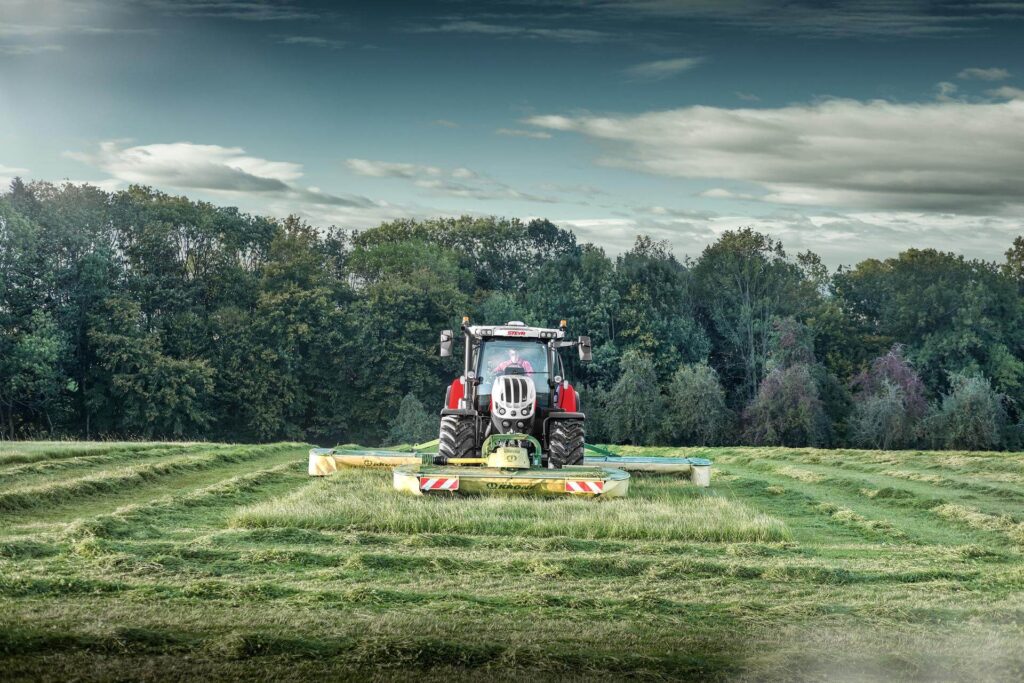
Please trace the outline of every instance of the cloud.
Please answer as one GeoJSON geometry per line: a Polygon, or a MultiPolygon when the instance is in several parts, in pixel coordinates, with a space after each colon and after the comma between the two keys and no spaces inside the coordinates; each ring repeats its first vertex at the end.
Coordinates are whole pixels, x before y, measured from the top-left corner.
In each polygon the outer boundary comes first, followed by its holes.
{"type": "Polygon", "coordinates": [[[677,255],[696,257],[726,231],[750,227],[780,240],[790,254],[808,250],[814,251],[831,267],[859,262],[867,258],[886,258],[912,247],[936,249],[961,253],[970,258],[994,259],[1000,257],[1020,232],[1020,222],[1014,218],[906,212],[813,212],[809,214],[780,210],[761,215],[708,213],[655,206],[639,209],[637,213],[621,217],[576,218],[553,220],[558,226],[572,229],[580,241],[592,242],[614,255],[631,249],[637,235],[644,234],[670,243],[677,255]]]}
{"type": "MultiPolygon", "coordinates": [[[[68,36],[88,36],[137,35],[145,35],[155,33],[154,29],[99,26],[80,24],[62,24],[40,23],[35,21],[21,22],[9,21],[0,24],[0,51],[0,55],[15,56],[25,56],[63,51],[66,47],[59,40],[68,36]]],[[[70,12],[69,8],[56,8],[54,13],[58,11],[70,12]]],[[[33,5],[33,19],[39,12],[33,5]]]]}
{"type": "Polygon", "coordinates": [[[346,45],[344,41],[329,39],[317,36],[299,35],[290,35],[288,36],[282,36],[278,41],[280,44],[289,45],[309,46],[327,49],[338,49],[346,45]]]}
{"type": "Polygon", "coordinates": [[[59,44],[44,44],[38,45],[16,44],[0,44],[0,54],[12,56],[24,56],[50,52],[58,52],[63,51],[64,47],[59,44]]]}
{"type": "Polygon", "coordinates": [[[313,20],[321,17],[320,13],[312,11],[296,3],[285,0],[144,0],[143,4],[151,8],[170,15],[229,19],[259,22],[313,20]]]}
{"type": "Polygon", "coordinates": [[[997,213],[1021,206],[1024,190],[1024,102],[1020,100],[996,103],[936,102],[917,104],[832,99],[804,105],[757,109],[700,106],[630,115],[534,116],[525,122],[543,129],[578,133],[600,144],[607,153],[598,160],[602,165],[625,167],[657,175],[693,179],[746,181],[762,188],[765,201],[783,204],[886,210],[945,211],[963,213],[997,213]]]}
{"type": "Polygon", "coordinates": [[[505,136],[522,137],[537,139],[549,139],[553,136],[551,134],[543,131],[534,131],[517,129],[499,128],[495,132],[496,134],[505,136]]]}
{"type": "Polygon", "coordinates": [[[1009,71],[1002,68],[981,68],[974,67],[961,70],[957,75],[957,78],[966,80],[977,79],[975,80],[993,81],[1004,80],[1010,77],[1009,71]]]}
{"type": "Polygon", "coordinates": [[[301,164],[273,161],[247,155],[242,148],[195,144],[188,142],[127,146],[121,141],[104,141],[92,152],[66,152],[65,156],[101,169],[122,182],[223,193],[287,199],[299,203],[367,208],[378,205],[368,198],[352,195],[331,195],[314,188],[301,188],[294,183],[303,176],[301,164]]]}
{"type": "Polygon", "coordinates": [[[459,127],[459,124],[453,121],[445,119],[436,119],[431,124],[442,127],[454,129],[459,127]]]}
{"type": "Polygon", "coordinates": [[[705,58],[697,57],[684,57],[647,62],[627,68],[623,72],[631,78],[639,80],[646,80],[657,81],[669,78],[694,68],[703,62],[705,58]]]}
{"type": "Polygon", "coordinates": [[[11,23],[0,24],[0,38],[33,38],[57,35],[100,35],[123,34],[151,34],[156,32],[152,29],[138,28],[121,28],[101,26],[81,25],[62,25],[11,23]]]}
{"type": "Polygon", "coordinates": [[[511,38],[543,39],[573,43],[594,43],[606,41],[612,37],[610,34],[599,31],[586,29],[534,27],[508,24],[498,24],[469,20],[454,20],[435,26],[422,26],[413,28],[411,32],[422,33],[459,33],[511,38]]]}
{"type": "Polygon", "coordinates": [[[591,198],[610,195],[604,189],[588,184],[572,184],[546,183],[541,185],[541,189],[568,194],[576,194],[591,198]]]}
{"type": "Polygon", "coordinates": [[[822,38],[868,37],[873,38],[928,37],[962,34],[978,29],[981,22],[997,14],[1005,20],[1024,17],[1024,3],[994,3],[981,2],[933,3],[916,0],[882,0],[863,3],[817,2],[809,0],[596,0],[589,6],[593,12],[622,21],[660,19],[701,21],[745,28],[768,33],[805,35],[822,38]]]}
{"type": "Polygon", "coordinates": [[[554,198],[520,191],[506,184],[470,169],[462,167],[446,170],[435,166],[397,162],[390,162],[360,159],[347,159],[346,164],[351,171],[364,176],[383,178],[393,178],[411,181],[417,187],[450,196],[478,200],[513,200],[548,203],[557,202],[554,198]]]}
{"type": "Polygon", "coordinates": [[[713,188],[697,193],[700,197],[716,199],[733,199],[759,201],[763,198],[761,197],[747,193],[738,193],[734,191],[723,188],[713,188]]]}
{"type": "Polygon", "coordinates": [[[346,159],[346,164],[351,170],[359,175],[374,177],[386,177],[412,179],[424,176],[439,176],[442,172],[440,168],[429,166],[407,163],[378,161],[355,158],[346,159]]]}
{"type": "Polygon", "coordinates": [[[25,177],[30,173],[29,169],[17,167],[10,167],[0,164],[0,192],[5,191],[11,182],[16,177],[25,177]]]}
{"type": "Polygon", "coordinates": [[[1024,100],[1024,89],[1008,86],[1003,86],[999,88],[987,91],[985,92],[990,96],[1001,99],[1020,100],[1024,100]]]}
{"type": "Polygon", "coordinates": [[[938,83],[935,85],[936,99],[941,102],[951,102],[956,101],[955,96],[958,90],[958,86],[953,83],[944,81],[938,83]]]}
{"type": "Polygon", "coordinates": [[[761,98],[754,94],[747,93],[736,91],[734,93],[737,98],[743,101],[754,102],[758,102],[761,98]]]}

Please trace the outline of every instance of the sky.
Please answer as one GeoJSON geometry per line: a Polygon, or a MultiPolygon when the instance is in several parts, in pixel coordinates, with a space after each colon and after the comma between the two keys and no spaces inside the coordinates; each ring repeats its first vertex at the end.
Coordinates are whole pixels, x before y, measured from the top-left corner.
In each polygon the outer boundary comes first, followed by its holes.
{"type": "Polygon", "coordinates": [[[638,233],[669,241],[678,257],[695,257],[725,230],[748,226],[780,239],[790,253],[811,249],[832,266],[894,256],[907,247],[931,247],[998,261],[1024,226],[1024,1],[866,0],[854,3],[783,0],[484,0],[340,2],[240,0],[0,0],[0,184],[14,178],[86,182],[114,191],[136,183],[261,214],[302,216],[314,225],[364,229],[390,219],[470,214],[549,219],[613,255],[628,249],[638,233]]]}

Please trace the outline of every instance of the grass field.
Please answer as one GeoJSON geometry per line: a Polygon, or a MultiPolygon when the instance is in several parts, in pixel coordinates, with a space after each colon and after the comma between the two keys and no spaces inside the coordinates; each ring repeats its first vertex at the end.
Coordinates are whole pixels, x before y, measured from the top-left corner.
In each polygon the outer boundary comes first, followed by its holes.
{"type": "MultiPolygon", "coordinates": [[[[702,491],[666,477],[634,476],[629,498],[600,501],[497,498],[421,499],[394,495],[387,472],[357,469],[314,481],[305,474],[305,445],[0,443],[0,679],[159,679],[174,678],[584,680],[599,678],[766,680],[1021,680],[1024,674],[1024,454],[839,451],[729,448],[689,450],[716,461],[713,487],[702,491]]],[[[668,449],[621,449],[625,453],[668,454],[668,449]]]]}

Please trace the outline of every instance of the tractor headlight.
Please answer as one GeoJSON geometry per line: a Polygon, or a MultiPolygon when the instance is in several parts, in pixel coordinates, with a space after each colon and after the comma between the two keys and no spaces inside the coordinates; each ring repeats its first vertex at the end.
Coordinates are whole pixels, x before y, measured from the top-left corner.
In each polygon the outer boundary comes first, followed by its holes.
{"type": "Polygon", "coordinates": [[[528,405],[528,406],[524,407],[521,412],[524,417],[529,415],[532,409],[532,407],[528,405]]]}
{"type": "Polygon", "coordinates": [[[504,415],[506,411],[505,412],[505,408],[501,407],[500,406],[497,410],[497,411],[499,414],[500,415],[504,415]]]}
{"type": "Polygon", "coordinates": [[[503,421],[502,424],[503,428],[508,428],[510,425],[509,421],[505,420],[507,421],[503,421]]]}
{"type": "Polygon", "coordinates": [[[523,428],[524,427],[524,423],[521,421],[520,420],[517,424],[518,429],[519,428],[523,428]]]}

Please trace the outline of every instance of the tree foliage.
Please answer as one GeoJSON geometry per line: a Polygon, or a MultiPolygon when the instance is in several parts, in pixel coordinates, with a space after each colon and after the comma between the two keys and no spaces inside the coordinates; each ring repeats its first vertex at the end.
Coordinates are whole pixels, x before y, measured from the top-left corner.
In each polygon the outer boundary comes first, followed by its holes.
{"type": "Polygon", "coordinates": [[[715,445],[724,443],[728,439],[732,414],[727,405],[725,392],[715,370],[706,363],[682,365],[674,374],[666,389],[665,412],[665,428],[669,442],[678,445],[715,445]]]}
{"type": "Polygon", "coordinates": [[[651,358],[637,350],[631,350],[622,355],[620,377],[604,399],[604,412],[609,434],[616,441],[639,445],[654,443],[661,430],[662,405],[654,362],[651,358]]]}
{"type": "Polygon", "coordinates": [[[951,391],[942,397],[941,403],[929,419],[928,424],[933,439],[939,447],[961,450],[995,450],[1001,448],[1004,443],[1007,415],[1003,405],[1004,396],[994,390],[989,380],[981,376],[956,373],[950,378],[951,391]]]}
{"type": "Polygon", "coordinates": [[[300,219],[257,216],[136,186],[112,194],[87,185],[15,182],[0,197],[0,436],[196,438],[237,441],[288,439],[377,443],[387,440],[397,411],[411,412],[413,395],[433,422],[447,386],[459,373],[462,358],[437,355],[438,330],[457,329],[463,315],[492,324],[515,319],[546,327],[568,318],[570,335],[588,334],[594,343],[592,364],[565,353],[566,376],[581,389],[589,440],[713,444],[735,438],[731,416],[742,415],[743,441],[794,445],[855,443],[885,448],[906,447],[933,433],[941,446],[1005,448],[1015,444],[1024,390],[1024,237],[1015,240],[1001,265],[931,250],[915,250],[831,272],[813,252],[789,256],[779,241],[749,228],[725,232],[695,259],[678,259],[668,244],[641,234],[627,251],[612,255],[541,218],[528,221],[480,216],[392,221],[358,231],[312,227],[300,219]]]}
{"type": "Polygon", "coordinates": [[[923,383],[910,363],[904,358],[902,345],[894,345],[888,353],[875,359],[869,368],[853,379],[855,393],[851,430],[851,439],[854,444],[870,448],[889,449],[914,447],[920,440],[921,421],[925,417],[928,407],[923,383]]]}
{"type": "Polygon", "coordinates": [[[438,421],[436,416],[428,413],[417,397],[411,393],[407,393],[402,399],[394,418],[390,424],[387,440],[388,444],[418,444],[437,438],[438,428],[438,421]]]}

